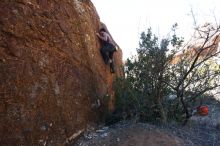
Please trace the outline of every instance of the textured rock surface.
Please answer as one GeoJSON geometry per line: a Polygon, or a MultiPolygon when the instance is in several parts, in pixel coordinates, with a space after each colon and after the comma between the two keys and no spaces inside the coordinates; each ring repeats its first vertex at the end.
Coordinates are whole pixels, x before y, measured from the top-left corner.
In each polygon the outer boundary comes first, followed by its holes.
{"type": "MultiPolygon", "coordinates": [[[[63,145],[66,139],[72,137],[84,129],[89,122],[97,119],[97,109],[92,108],[97,99],[102,97],[107,94],[110,94],[109,109],[113,108],[113,99],[114,93],[112,87],[112,83],[115,75],[110,74],[109,67],[104,64],[99,51],[101,45],[96,35],[100,24],[100,20],[92,3],[88,0],[15,0],[11,1],[7,0],[2,0],[0,4],[0,104],[0,145],[63,145]]],[[[116,65],[118,75],[123,72],[118,68],[122,63],[122,52],[118,51],[115,55],[116,65]]]]}

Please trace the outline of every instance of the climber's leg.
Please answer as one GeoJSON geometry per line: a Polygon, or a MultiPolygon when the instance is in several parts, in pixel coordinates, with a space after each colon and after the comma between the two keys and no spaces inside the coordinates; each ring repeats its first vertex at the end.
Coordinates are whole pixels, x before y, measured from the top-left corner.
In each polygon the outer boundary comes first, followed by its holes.
{"type": "Polygon", "coordinates": [[[110,72],[113,73],[115,72],[114,61],[113,56],[114,50],[113,52],[109,52],[109,56],[110,68],[110,72]]]}
{"type": "Polygon", "coordinates": [[[102,46],[104,47],[100,49],[101,54],[106,65],[107,63],[108,65],[109,59],[109,54],[106,49],[106,46],[102,46]]]}

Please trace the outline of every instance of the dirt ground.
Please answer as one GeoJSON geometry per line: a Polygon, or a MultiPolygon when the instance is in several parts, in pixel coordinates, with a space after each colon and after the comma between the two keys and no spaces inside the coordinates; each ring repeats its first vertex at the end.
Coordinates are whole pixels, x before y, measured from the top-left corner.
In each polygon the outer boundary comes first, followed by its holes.
{"type": "Polygon", "coordinates": [[[158,125],[146,123],[139,123],[132,121],[122,121],[116,124],[112,125],[108,127],[102,126],[96,129],[91,127],[87,129],[87,131],[74,143],[69,146],[220,146],[220,120],[219,122],[220,114],[220,102],[217,100],[210,100],[208,104],[210,111],[210,115],[203,117],[193,117],[185,127],[179,126],[175,123],[169,123],[165,125],[158,124],[158,125]]]}
{"type": "Polygon", "coordinates": [[[145,123],[135,123],[127,121],[125,122],[121,122],[117,124],[113,125],[109,127],[100,127],[98,130],[90,129],[85,132],[83,136],[81,136],[75,144],[69,146],[220,146],[220,129],[213,127],[206,126],[202,125],[188,125],[184,127],[168,124],[170,125],[153,125],[145,123]]]}
{"type": "Polygon", "coordinates": [[[180,138],[175,136],[171,133],[166,131],[162,131],[156,128],[155,126],[147,124],[136,123],[132,123],[128,122],[124,123],[123,122],[116,125],[109,127],[104,127],[100,129],[95,131],[91,131],[86,134],[84,134],[83,138],[80,138],[74,146],[162,146],[160,145],[167,146],[180,146],[188,144],[186,143],[180,138]]]}

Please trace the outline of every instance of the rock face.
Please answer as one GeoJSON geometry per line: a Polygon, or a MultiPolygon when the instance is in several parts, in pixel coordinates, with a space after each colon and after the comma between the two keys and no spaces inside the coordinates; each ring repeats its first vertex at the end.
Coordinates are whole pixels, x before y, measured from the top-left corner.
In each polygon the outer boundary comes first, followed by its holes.
{"type": "Polygon", "coordinates": [[[110,109],[114,109],[114,92],[112,86],[113,81],[116,75],[122,74],[120,67],[122,63],[122,51],[115,52],[116,74],[111,74],[108,67],[103,62],[99,49],[101,45],[96,33],[100,26],[100,20],[92,3],[88,0],[67,0],[63,1],[59,0],[3,0],[0,4],[0,102],[0,141],[1,145],[63,145],[67,139],[72,140],[76,135],[82,132],[91,121],[97,121],[99,111],[97,104],[97,100],[108,94],[109,95],[108,104],[110,109]]]}

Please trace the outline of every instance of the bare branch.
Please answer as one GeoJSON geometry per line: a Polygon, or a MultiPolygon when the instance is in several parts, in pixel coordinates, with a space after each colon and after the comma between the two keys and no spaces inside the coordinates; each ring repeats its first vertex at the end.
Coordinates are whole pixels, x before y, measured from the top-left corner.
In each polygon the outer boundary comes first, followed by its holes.
{"type": "Polygon", "coordinates": [[[215,54],[211,55],[200,62],[195,65],[195,67],[199,66],[206,61],[213,57],[218,55],[219,53],[220,55],[220,51],[216,52],[215,54]]]}
{"type": "Polygon", "coordinates": [[[210,31],[208,31],[208,33],[206,35],[205,41],[203,43],[201,47],[201,48],[198,53],[194,54],[196,55],[189,69],[182,78],[181,77],[177,86],[177,88],[179,88],[185,79],[186,79],[190,72],[192,72],[192,71],[194,68],[207,60],[212,57],[216,55],[212,55],[201,62],[197,64],[196,63],[201,55],[202,52],[207,49],[214,46],[215,44],[216,46],[216,41],[218,37],[218,35],[215,38],[215,39],[211,45],[205,47],[206,43],[207,44],[211,37],[215,36],[216,34],[217,33],[218,33],[218,30],[216,30],[210,37],[210,31]]]}
{"type": "Polygon", "coordinates": [[[189,102],[193,101],[193,100],[202,95],[208,91],[212,90],[218,87],[220,87],[220,84],[217,85],[212,87],[206,88],[197,94],[190,98],[189,102]]]}
{"type": "Polygon", "coordinates": [[[193,76],[197,73],[197,69],[195,72],[194,70],[191,78],[190,78],[188,82],[184,87],[185,90],[189,85],[192,85],[190,84],[195,83],[206,78],[208,76],[204,76],[200,78],[198,78],[194,80],[192,79],[196,77],[193,76]]]}
{"type": "Polygon", "coordinates": [[[161,81],[170,87],[174,90],[176,91],[176,88],[174,86],[167,82],[163,80],[161,81]]]}

